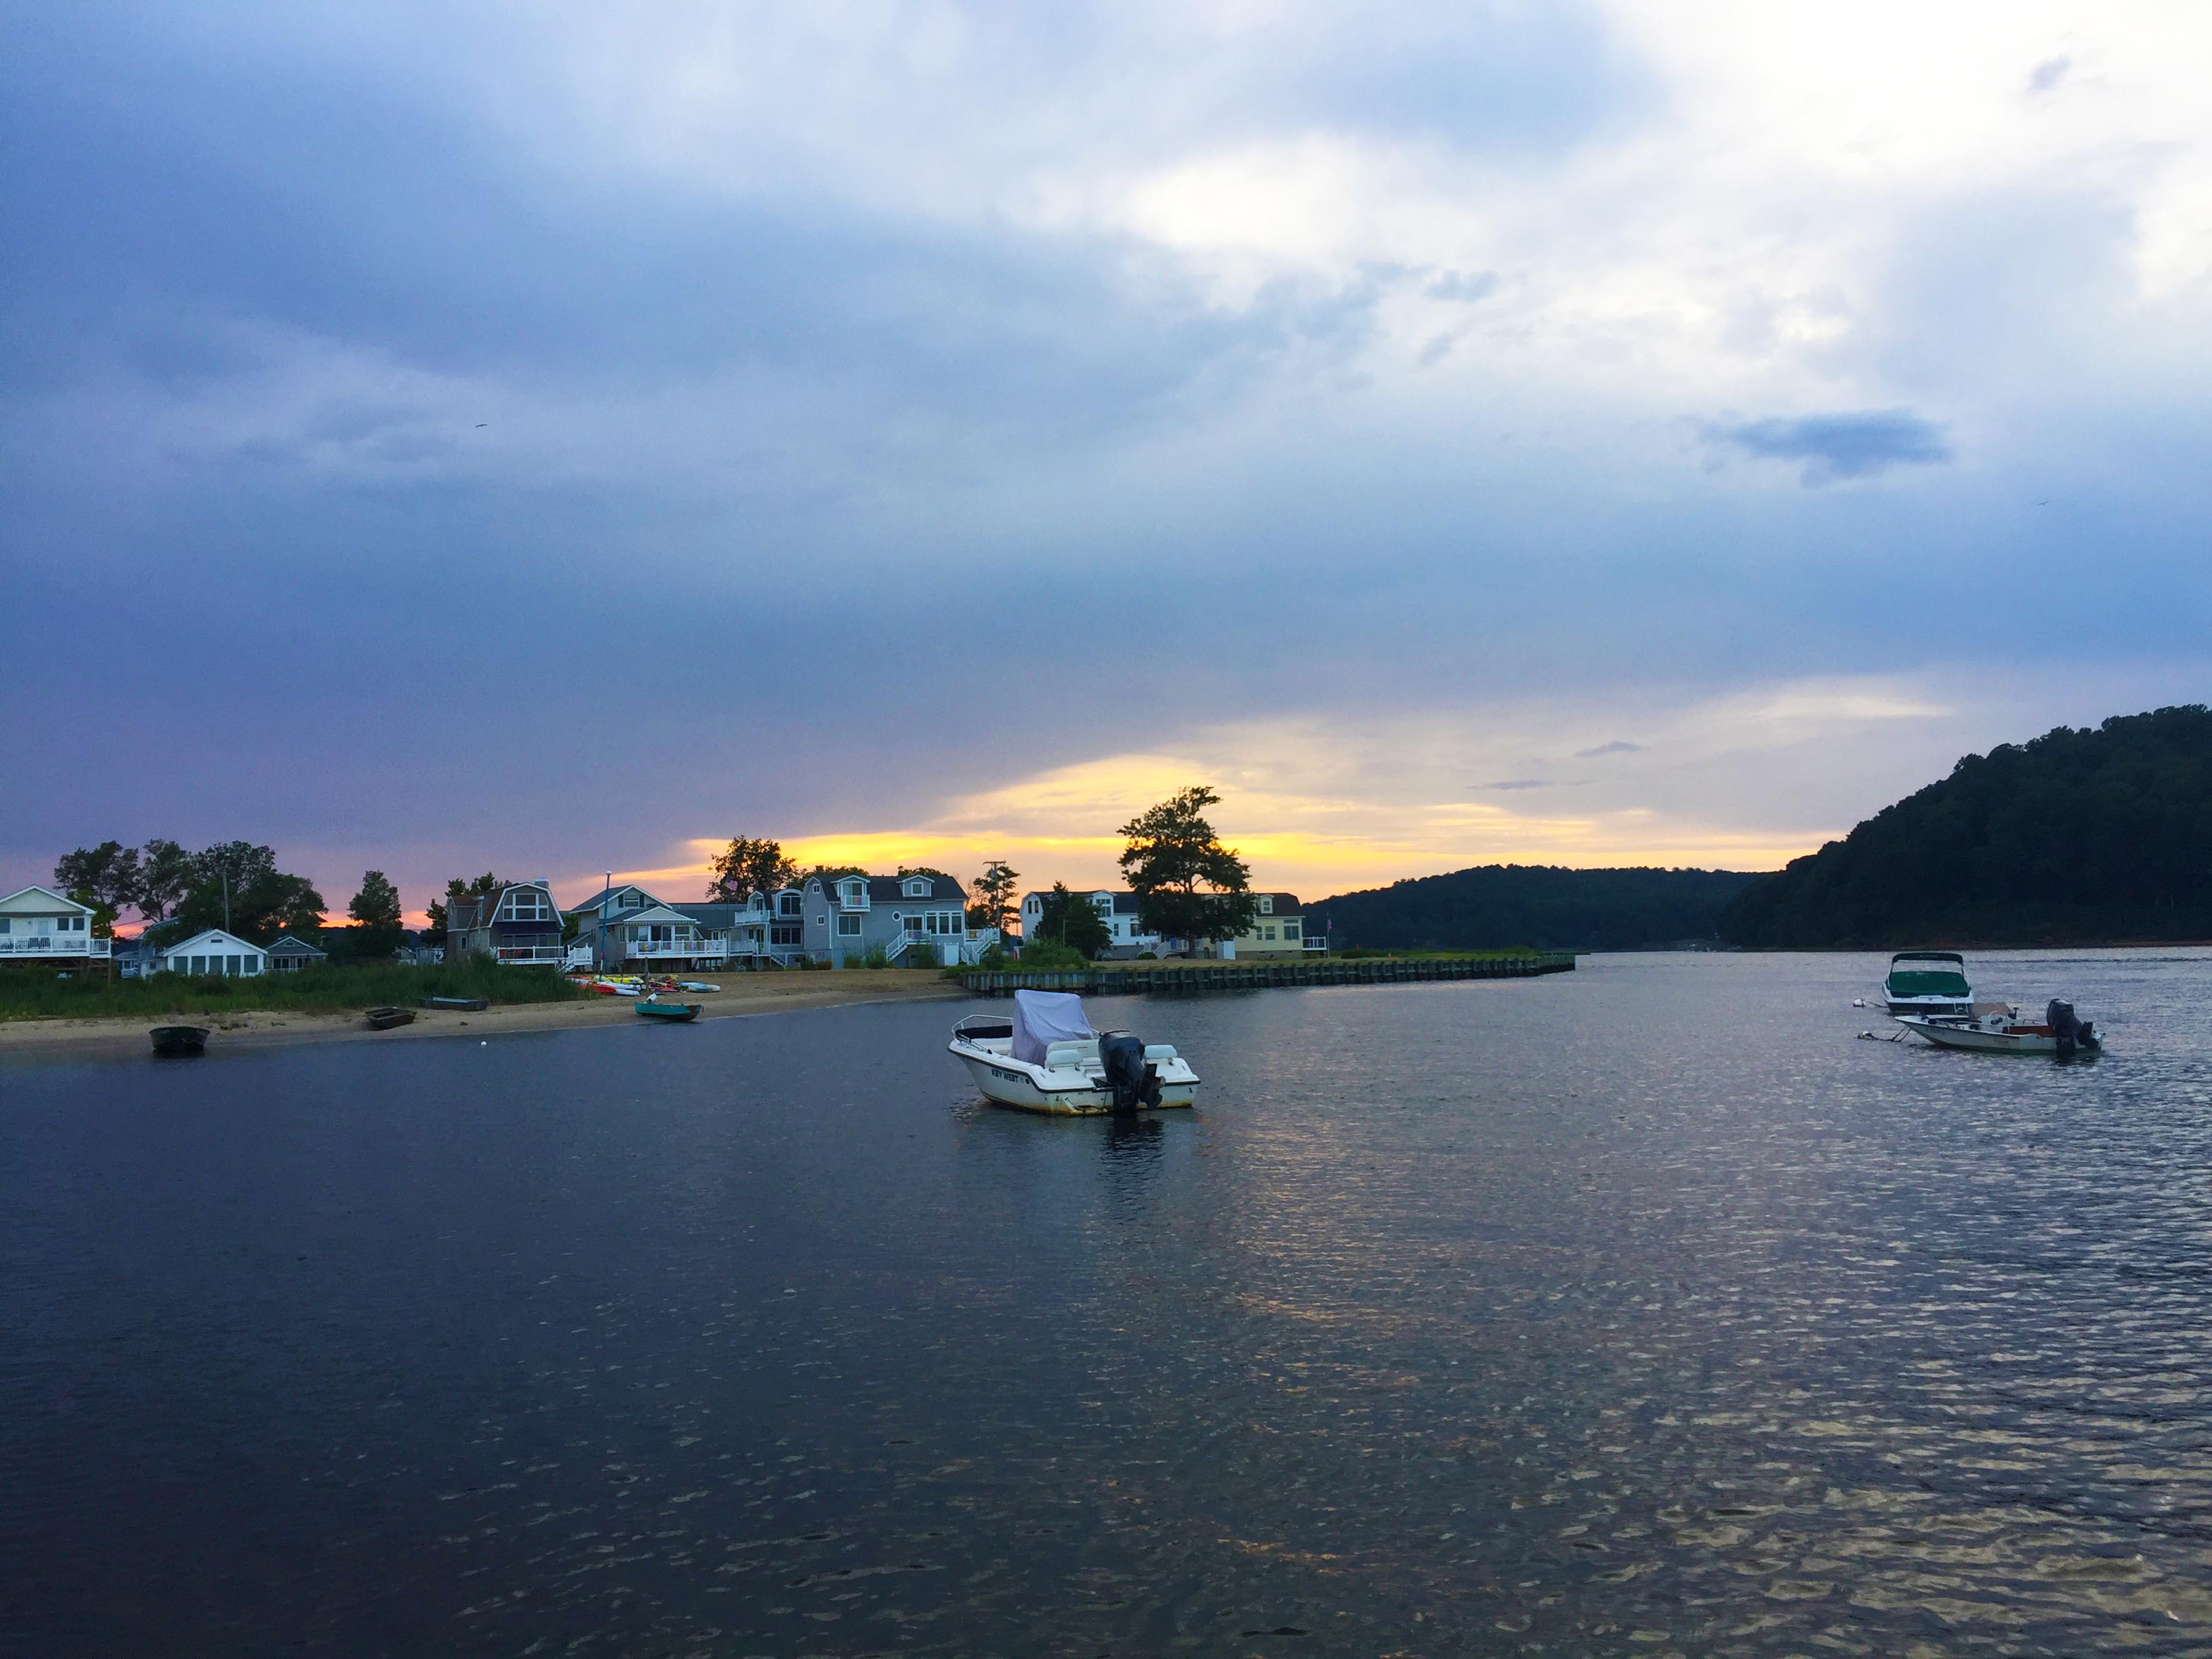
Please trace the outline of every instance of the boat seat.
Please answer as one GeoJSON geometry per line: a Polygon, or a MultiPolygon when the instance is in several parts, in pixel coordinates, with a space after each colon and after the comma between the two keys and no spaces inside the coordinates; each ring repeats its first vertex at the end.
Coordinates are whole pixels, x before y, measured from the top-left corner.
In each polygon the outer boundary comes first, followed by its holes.
{"type": "Polygon", "coordinates": [[[1171,1044],[1147,1044],[1144,1050],[1144,1059],[1148,1062],[1157,1063],[1172,1060],[1178,1058],[1177,1052],[1171,1044]]]}
{"type": "Polygon", "coordinates": [[[1044,1064],[1048,1069],[1082,1070],[1087,1060],[1095,1060],[1097,1057],[1097,1043],[1064,1041],[1051,1043],[1047,1047],[1044,1064]]]}

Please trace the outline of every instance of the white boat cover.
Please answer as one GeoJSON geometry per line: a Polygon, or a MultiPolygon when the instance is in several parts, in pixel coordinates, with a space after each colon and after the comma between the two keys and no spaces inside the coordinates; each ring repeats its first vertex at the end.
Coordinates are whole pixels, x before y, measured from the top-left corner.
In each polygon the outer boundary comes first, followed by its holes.
{"type": "Polygon", "coordinates": [[[1085,1041],[1094,1036],[1079,995],[1071,993],[1018,989],[1013,994],[1015,1005],[1012,1020],[1012,1054],[1014,1059],[1042,1066],[1048,1045],[1054,1042],[1085,1041]]]}

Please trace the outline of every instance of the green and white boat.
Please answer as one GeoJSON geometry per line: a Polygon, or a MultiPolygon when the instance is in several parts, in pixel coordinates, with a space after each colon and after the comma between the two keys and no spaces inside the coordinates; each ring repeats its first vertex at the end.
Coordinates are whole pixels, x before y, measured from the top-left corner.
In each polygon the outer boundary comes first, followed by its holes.
{"type": "Polygon", "coordinates": [[[1892,1016],[1910,1015],[1936,1018],[1966,1018],[1974,1014],[1974,999],[1962,956],[1953,951],[1908,951],[1893,955],[1884,986],[1885,1011],[1892,1016]]]}

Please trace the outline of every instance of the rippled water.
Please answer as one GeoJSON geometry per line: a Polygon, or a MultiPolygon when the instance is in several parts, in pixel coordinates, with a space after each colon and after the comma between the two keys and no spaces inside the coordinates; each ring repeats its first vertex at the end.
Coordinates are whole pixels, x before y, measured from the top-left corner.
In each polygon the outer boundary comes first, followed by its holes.
{"type": "Polygon", "coordinates": [[[159,1063],[0,1067],[0,1643],[8,1652],[459,1654],[2207,1653],[2212,1640],[2212,957],[2173,951],[1978,958],[1978,984],[2028,1000],[2067,990],[2112,1043],[2094,1063],[1965,1055],[1855,1041],[1880,964],[1871,957],[1599,957],[1560,978],[1093,1005],[1100,1018],[1182,1043],[1206,1079],[1200,1110],[1134,1126],[1023,1118],[977,1106],[941,1042],[955,1003],[454,1042],[352,1042],[159,1063]]]}

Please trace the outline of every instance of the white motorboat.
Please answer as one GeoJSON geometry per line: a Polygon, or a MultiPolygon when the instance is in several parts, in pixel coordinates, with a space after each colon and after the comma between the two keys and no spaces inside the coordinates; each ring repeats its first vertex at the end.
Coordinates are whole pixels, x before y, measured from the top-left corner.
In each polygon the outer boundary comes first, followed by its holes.
{"type": "Polygon", "coordinates": [[[1942,1017],[1912,1014],[1893,1016],[1897,1024],[1936,1046],[1991,1053],[2050,1054],[2063,1058],[2080,1053],[2100,1053],[2102,1045],[2091,1023],[2077,1020],[2070,1004],[2055,1000],[2048,1006],[2043,1024],[2023,1020],[2017,1006],[2002,1002],[1978,1002],[1964,1017],[1942,1017]]]}
{"type": "Polygon", "coordinates": [[[1962,956],[1953,951],[1908,951],[1893,955],[1884,985],[1884,1010],[1892,1016],[1972,1017],[1975,1006],[1962,956]]]}
{"type": "Polygon", "coordinates": [[[1011,1019],[986,1014],[965,1018],[954,1027],[948,1050],[966,1065],[982,1094],[996,1104],[1054,1115],[1083,1115],[1190,1107],[1200,1079],[1170,1044],[1146,1044],[1125,1031],[1093,1032],[1078,995],[1019,989],[1011,1019]]]}

